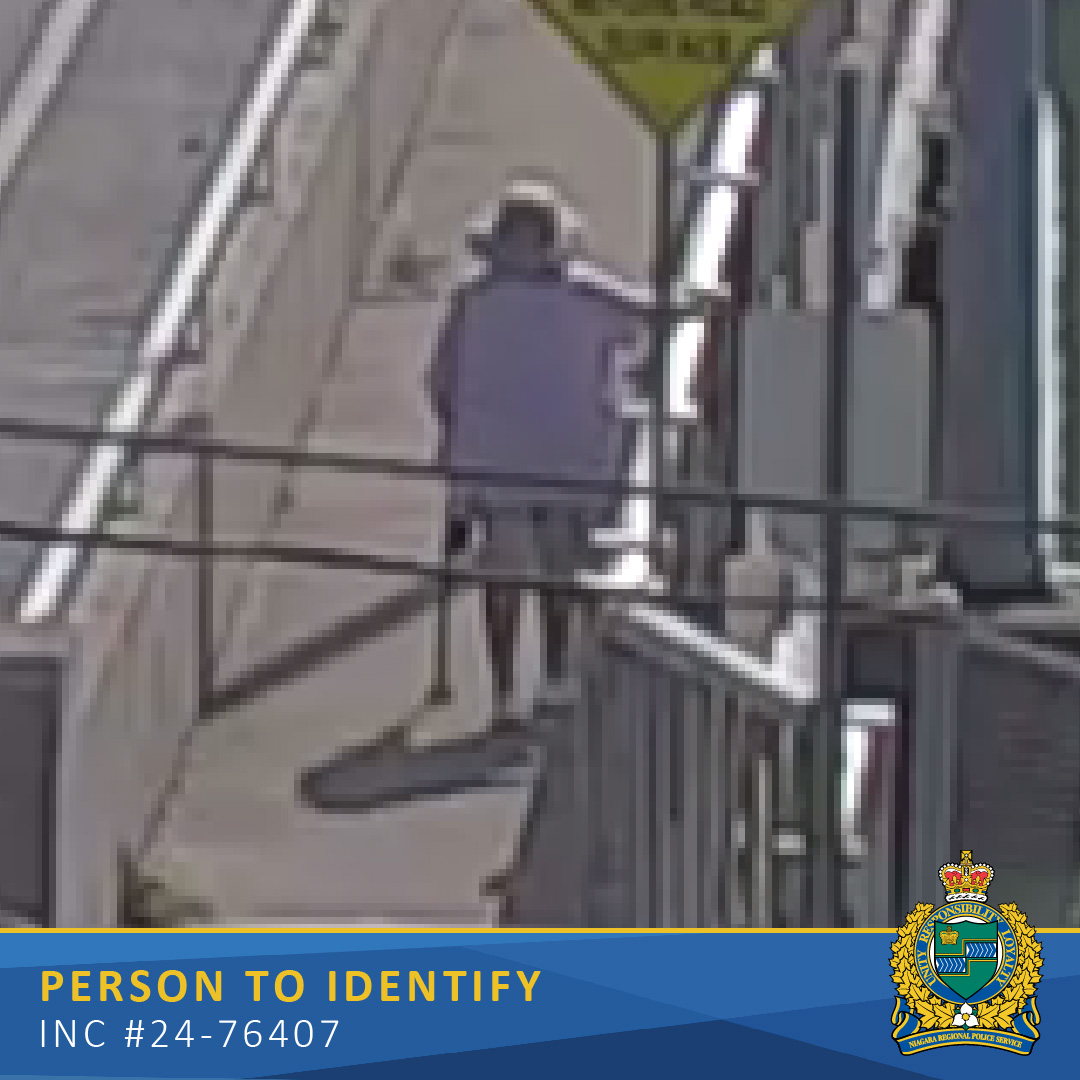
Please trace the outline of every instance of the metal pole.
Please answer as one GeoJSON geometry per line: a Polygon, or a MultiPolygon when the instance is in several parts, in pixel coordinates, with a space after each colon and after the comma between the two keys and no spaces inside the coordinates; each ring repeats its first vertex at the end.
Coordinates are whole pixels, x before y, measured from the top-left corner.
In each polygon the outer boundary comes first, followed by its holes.
{"type": "Polygon", "coordinates": [[[199,549],[196,568],[197,714],[201,721],[211,708],[214,685],[213,596],[213,557],[209,550],[213,535],[213,460],[207,452],[199,450],[196,460],[196,527],[199,549]]]}
{"type": "Polygon", "coordinates": [[[443,573],[439,578],[437,586],[436,621],[433,651],[431,679],[424,704],[429,708],[443,707],[451,702],[453,695],[449,672],[449,650],[452,584],[449,573],[450,561],[454,552],[453,533],[454,523],[448,513],[443,532],[441,562],[443,573]]]}
{"type": "Polygon", "coordinates": [[[443,708],[451,702],[453,695],[449,673],[449,647],[452,589],[451,563],[457,549],[454,491],[454,480],[448,468],[449,432],[444,418],[436,454],[436,461],[443,483],[445,506],[440,556],[441,573],[437,577],[436,615],[430,680],[424,703],[424,709],[443,708]]]}
{"type": "MultiPolygon", "coordinates": [[[[841,612],[845,592],[846,534],[844,512],[833,506],[825,515],[825,609],[820,648],[819,705],[811,731],[811,794],[809,842],[808,913],[813,926],[836,926],[840,918],[842,853],[838,825],[844,703],[842,677],[844,627],[841,612]]],[[[827,338],[825,424],[825,487],[827,498],[842,498],[847,486],[850,342],[854,290],[853,223],[857,178],[857,136],[860,71],[842,62],[836,73],[836,103],[830,258],[831,291],[827,338]]]]}
{"type": "MultiPolygon", "coordinates": [[[[1059,378],[1058,373],[1044,364],[1044,351],[1052,354],[1057,342],[1043,340],[1042,254],[1049,241],[1040,235],[1043,194],[1041,187],[1041,124],[1044,96],[1047,92],[1046,13],[1045,0],[1033,0],[1030,6],[1031,66],[1027,118],[1028,160],[1026,196],[1020,212],[1024,215],[1024,234],[1027,238],[1027,275],[1028,289],[1027,338],[1030,369],[1026,374],[1024,385],[1027,396],[1024,432],[1027,452],[1025,476],[1025,507],[1031,528],[1023,538],[1032,563],[1029,575],[1033,590],[1040,590],[1045,586],[1047,557],[1059,550],[1055,537],[1041,537],[1036,525],[1041,510],[1041,437],[1039,387],[1044,373],[1051,378],[1059,378]]],[[[1058,492],[1054,492],[1048,512],[1056,517],[1058,511],[1058,492]]],[[[1061,306],[1055,297],[1053,307],[1055,314],[1061,306]]]]}
{"type": "Polygon", "coordinates": [[[650,357],[652,485],[656,489],[653,502],[652,559],[654,572],[662,575],[666,567],[662,531],[666,522],[666,507],[664,498],[668,417],[667,354],[673,316],[674,249],[673,195],[675,179],[675,140],[672,133],[665,131],[656,136],[656,177],[653,268],[653,302],[652,337],[650,357]]]}
{"type": "Polygon", "coordinates": [[[790,92],[789,81],[791,42],[784,42],[776,49],[775,78],[765,89],[766,113],[770,134],[770,143],[768,164],[770,175],[770,196],[763,216],[767,218],[767,250],[758,255],[759,261],[756,289],[758,304],[774,309],[789,307],[789,271],[791,230],[790,137],[790,92]]]}
{"type": "MultiPolygon", "coordinates": [[[[1062,277],[1058,341],[1061,369],[1061,480],[1062,514],[1073,515],[1080,511],[1080,200],[1076,197],[1080,180],[1080,74],[1070,53],[1080,40],[1080,9],[1064,0],[1049,0],[1045,13],[1047,80],[1057,108],[1060,145],[1060,162],[1057,180],[1062,238],[1060,265],[1062,277]]],[[[1080,561],[1080,540],[1074,536],[1059,538],[1060,555],[1066,563],[1080,561]]]]}

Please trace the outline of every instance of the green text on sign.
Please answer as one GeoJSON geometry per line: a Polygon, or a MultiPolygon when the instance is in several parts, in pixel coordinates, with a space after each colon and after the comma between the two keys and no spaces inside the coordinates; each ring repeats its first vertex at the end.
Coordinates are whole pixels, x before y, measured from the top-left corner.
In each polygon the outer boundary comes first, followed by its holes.
{"type": "Polygon", "coordinates": [[[751,62],[757,50],[788,33],[809,4],[809,0],[531,0],[534,5],[570,40],[580,55],[636,113],[648,127],[660,134],[673,132],[715,94],[725,91],[751,62]]]}

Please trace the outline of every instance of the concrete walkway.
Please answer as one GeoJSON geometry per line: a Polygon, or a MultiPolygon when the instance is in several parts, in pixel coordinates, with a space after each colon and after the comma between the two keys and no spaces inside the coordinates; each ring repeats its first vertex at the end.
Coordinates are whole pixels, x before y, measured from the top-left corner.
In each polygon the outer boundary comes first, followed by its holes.
{"type": "MultiPolygon", "coordinates": [[[[149,863],[213,904],[221,923],[377,920],[462,925],[489,922],[495,914],[480,885],[512,859],[528,803],[528,789],[511,770],[498,788],[355,815],[304,809],[296,799],[298,774],[347,747],[368,744],[400,726],[414,744],[456,738],[485,729],[489,706],[475,596],[458,597],[452,610],[453,703],[437,712],[422,709],[434,629],[432,613],[420,597],[408,619],[393,610],[395,598],[421,584],[414,578],[295,568],[261,569],[222,661],[222,675],[230,679],[342,619],[368,620],[362,643],[219,715],[195,740],[181,790],[159,835],[149,863]]],[[[346,332],[339,361],[322,392],[309,445],[430,459],[437,435],[427,413],[421,381],[453,276],[464,260],[463,225],[500,187],[510,169],[541,168],[563,183],[590,223],[595,257],[628,274],[645,274],[650,227],[651,146],[629,116],[521,0],[475,0],[452,43],[448,63],[397,204],[384,223],[378,258],[346,332]],[[429,271],[413,284],[394,279],[402,246],[414,248],[429,271]]],[[[436,481],[417,477],[335,476],[311,472],[295,482],[277,539],[326,544],[427,561],[437,558],[443,496],[436,481]]]]}
{"type": "Polygon", "coordinates": [[[22,161],[43,117],[58,91],[64,75],[95,16],[103,9],[106,0],[8,0],[0,10],[0,194],[1,201],[11,177],[22,161]]]}

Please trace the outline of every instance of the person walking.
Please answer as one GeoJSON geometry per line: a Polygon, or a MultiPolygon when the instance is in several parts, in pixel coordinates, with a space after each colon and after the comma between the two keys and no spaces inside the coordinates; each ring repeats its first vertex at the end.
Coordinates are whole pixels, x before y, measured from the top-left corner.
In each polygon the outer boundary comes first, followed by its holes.
{"type": "MultiPolygon", "coordinates": [[[[568,583],[588,563],[588,534],[614,504],[622,476],[627,433],[620,406],[628,375],[641,354],[648,302],[579,255],[580,222],[550,187],[527,182],[510,185],[499,201],[490,226],[474,242],[485,266],[477,278],[456,288],[427,377],[433,412],[442,425],[441,457],[451,476],[448,495],[449,534],[459,545],[480,526],[477,566],[492,575],[483,590],[488,655],[493,679],[493,726],[519,726],[531,704],[515,670],[521,621],[522,578],[568,583]],[[479,479],[452,475],[469,469],[484,475],[479,479]]],[[[569,687],[570,602],[566,589],[548,588],[540,596],[548,693],[565,693],[569,687]]]]}

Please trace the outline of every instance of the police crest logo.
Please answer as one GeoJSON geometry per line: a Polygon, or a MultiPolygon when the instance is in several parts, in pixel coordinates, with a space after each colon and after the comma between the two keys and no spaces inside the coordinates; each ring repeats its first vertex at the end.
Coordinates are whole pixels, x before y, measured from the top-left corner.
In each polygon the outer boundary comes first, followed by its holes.
{"type": "Polygon", "coordinates": [[[940,878],[946,890],[946,903],[934,910],[932,904],[920,904],[911,912],[892,946],[893,980],[899,988],[892,1016],[893,1037],[904,1055],[943,1046],[964,1043],[994,1047],[1020,1054],[1029,1054],[1038,1038],[1040,1019],[1035,1000],[1035,985],[1040,980],[1041,946],[1025,915],[1012,904],[1002,904],[998,910],[985,904],[993,870],[989,865],[972,863],[970,851],[963,851],[960,864],[947,864],[940,869],[940,878]]]}

